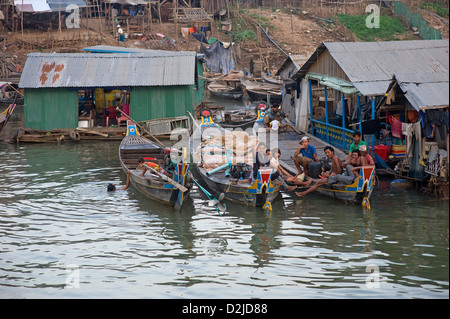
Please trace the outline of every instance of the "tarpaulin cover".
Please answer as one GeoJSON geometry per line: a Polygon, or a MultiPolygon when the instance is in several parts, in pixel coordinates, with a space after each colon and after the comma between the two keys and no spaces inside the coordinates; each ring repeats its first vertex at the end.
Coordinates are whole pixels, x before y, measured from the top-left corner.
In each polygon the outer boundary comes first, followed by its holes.
{"type": "Polygon", "coordinates": [[[208,49],[201,43],[200,53],[203,53],[205,55],[205,59],[206,67],[212,72],[218,73],[227,74],[232,70],[234,70],[236,66],[233,53],[233,46],[231,45],[227,48],[219,41],[215,41],[217,42],[212,43],[208,49]]]}
{"type": "Polygon", "coordinates": [[[208,42],[204,33],[202,32],[200,33],[192,33],[193,36],[199,41],[203,43],[208,44],[208,42]]]}

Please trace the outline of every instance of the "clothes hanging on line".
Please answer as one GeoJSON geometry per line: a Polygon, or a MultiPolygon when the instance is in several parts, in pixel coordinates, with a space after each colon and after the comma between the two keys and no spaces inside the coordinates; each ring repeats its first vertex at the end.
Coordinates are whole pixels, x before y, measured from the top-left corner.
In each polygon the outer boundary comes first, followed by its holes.
{"type": "Polygon", "coordinates": [[[413,136],[419,143],[419,148],[420,152],[419,157],[421,159],[423,158],[424,144],[424,142],[422,138],[422,133],[421,135],[422,130],[420,122],[417,122],[413,123],[401,123],[402,125],[402,134],[406,136],[406,156],[410,158],[413,156],[413,136]]]}

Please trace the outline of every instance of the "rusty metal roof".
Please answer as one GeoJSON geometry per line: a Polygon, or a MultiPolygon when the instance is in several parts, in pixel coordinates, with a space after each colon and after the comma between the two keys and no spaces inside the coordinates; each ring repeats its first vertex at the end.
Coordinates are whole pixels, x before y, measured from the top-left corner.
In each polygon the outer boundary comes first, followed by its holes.
{"type": "Polygon", "coordinates": [[[372,42],[325,42],[321,44],[293,78],[303,78],[308,72],[309,67],[316,62],[321,53],[327,50],[361,94],[368,96],[385,94],[392,80],[394,75],[402,75],[403,80],[409,76],[425,76],[430,73],[448,82],[449,72],[449,40],[427,40],[372,42]]]}
{"type": "Polygon", "coordinates": [[[125,53],[113,54],[106,54],[74,53],[70,54],[50,53],[35,53],[29,54],[20,80],[19,87],[24,88],[92,87],[121,87],[144,86],[160,86],[191,85],[195,83],[196,61],[196,53],[188,51],[183,52],[159,51],[152,54],[125,53]]]}

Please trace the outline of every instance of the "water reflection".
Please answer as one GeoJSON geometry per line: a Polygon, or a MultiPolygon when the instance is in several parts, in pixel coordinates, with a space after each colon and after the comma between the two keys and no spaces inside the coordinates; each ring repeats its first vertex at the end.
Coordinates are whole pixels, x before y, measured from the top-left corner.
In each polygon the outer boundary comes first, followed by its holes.
{"type": "Polygon", "coordinates": [[[435,202],[413,190],[390,188],[390,180],[380,179],[372,198],[372,210],[368,211],[357,205],[347,205],[316,193],[301,199],[284,193],[273,204],[273,212],[227,203],[227,214],[219,216],[213,207],[209,207],[207,198],[195,187],[189,200],[180,212],[146,198],[132,187],[126,191],[106,192],[107,184],[123,185],[126,181],[118,160],[118,142],[74,143],[43,145],[22,145],[0,144],[0,230],[2,234],[0,256],[0,295],[6,297],[110,298],[133,297],[164,298],[363,298],[448,298],[448,202],[435,202]],[[77,265],[79,270],[79,288],[67,289],[68,265],[77,265]],[[370,265],[379,267],[380,288],[367,288],[368,269],[370,265]]]}

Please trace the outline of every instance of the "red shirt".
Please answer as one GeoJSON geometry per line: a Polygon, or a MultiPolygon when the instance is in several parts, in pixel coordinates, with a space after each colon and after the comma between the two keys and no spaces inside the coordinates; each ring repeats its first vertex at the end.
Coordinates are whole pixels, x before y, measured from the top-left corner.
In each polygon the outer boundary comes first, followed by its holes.
{"type": "Polygon", "coordinates": [[[372,155],[371,157],[368,153],[367,155],[366,153],[365,158],[369,165],[374,166],[375,164],[374,159],[373,161],[372,155]]]}

